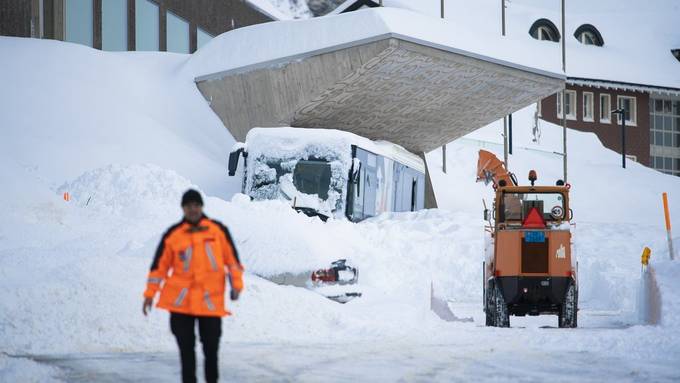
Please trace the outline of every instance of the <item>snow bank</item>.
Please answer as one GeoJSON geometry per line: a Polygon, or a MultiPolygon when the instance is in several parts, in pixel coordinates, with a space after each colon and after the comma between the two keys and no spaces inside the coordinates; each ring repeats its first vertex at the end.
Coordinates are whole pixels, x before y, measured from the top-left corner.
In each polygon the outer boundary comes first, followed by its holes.
{"type": "MultiPolygon", "coordinates": [[[[206,192],[206,213],[230,226],[247,272],[243,298],[228,305],[236,315],[225,320],[224,339],[229,342],[276,342],[335,343],[396,341],[403,347],[420,342],[497,345],[511,356],[518,344],[553,352],[596,352],[628,357],[669,358],[680,354],[677,341],[667,334],[679,312],[677,299],[665,291],[677,291],[677,264],[655,266],[662,297],[662,326],[628,326],[634,323],[634,297],[639,274],[639,255],[644,245],[656,251],[666,245],[659,192],[680,190],[680,180],[634,164],[619,170],[618,155],[603,148],[592,134],[569,132],[570,166],[581,287],[582,331],[550,331],[536,327],[556,324],[552,317],[535,326],[522,324],[512,329],[484,329],[481,308],[481,265],[483,258],[482,195],[490,203],[488,187],[473,182],[478,149],[484,147],[502,156],[499,124],[493,124],[448,146],[448,174],[442,174],[439,151],[426,154],[440,209],[382,215],[358,224],[337,220],[325,222],[296,213],[280,201],[251,202],[242,195],[231,197],[222,162],[233,143],[191,83],[182,65],[187,56],[157,53],[110,54],[59,42],[0,38],[0,49],[6,64],[0,76],[4,86],[0,92],[0,120],[4,135],[0,145],[0,178],[10,203],[4,204],[0,235],[0,351],[23,354],[175,350],[176,346],[168,331],[167,314],[155,309],[147,319],[141,315],[142,293],[149,265],[163,230],[180,219],[179,198],[192,182],[206,192]],[[305,289],[277,285],[255,276],[327,266],[330,261],[346,258],[359,268],[363,297],[341,306],[305,289]],[[474,316],[475,323],[444,322],[431,311],[431,285],[458,317],[474,316]],[[70,191],[75,199],[65,203],[60,192],[70,191]]],[[[560,129],[542,121],[539,142],[532,142],[532,109],[514,115],[516,152],[510,158],[510,168],[522,180],[530,167],[539,170],[539,184],[551,184],[561,176],[560,129]]],[[[680,227],[680,198],[669,194],[674,227],[680,227]]]]}
{"type": "Polygon", "coordinates": [[[164,169],[154,165],[146,164],[129,166],[113,165],[86,172],[75,180],[64,184],[57,189],[58,194],[68,192],[72,197],[71,203],[87,209],[96,215],[117,216],[124,218],[139,218],[154,211],[156,216],[163,212],[177,208],[180,194],[192,187],[196,187],[173,171],[164,169]]]}
{"type": "Polygon", "coordinates": [[[58,382],[63,381],[57,378],[61,374],[57,368],[38,363],[27,358],[10,357],[0,352],[0,381],[5,382],[45,383],[58,382]]]}
{"type": "Polygon", "coordinates": [[[193,76],[184,68],[189,55],[146,52],[104,52],[80,45],[49,40],[15,38],[2,36],[0,40],[2,59],[0,102],[2,109],[0,116],[3,138],[0,142],[0,159],[3,164],[0,175],[3,185],[12,185],[9,191],[16,191],[15,199],[31,198],[26,191],[35,188],[28,181],[40,176],[40,188],[52,191],[67,180],[73,179],[86,171],[114,164],[152,163],[167,169],[172,169],[198,183],[212,195],[229,196],[238,190],[240,184],[226,177],[226,161],[233,139],[203,98],[193,82],[193,76]]]}
{"type": "Polygon", "coordinates": [[[680,280],[678,277],[680,274],[680,260],[671,261],[665,260],[657,262],[652,259],[650,262],[654,265],[655,275],[656,282],[659,290],[661,301],[661,323],[665,326],[677,328],[680,327],[680,280]]]}

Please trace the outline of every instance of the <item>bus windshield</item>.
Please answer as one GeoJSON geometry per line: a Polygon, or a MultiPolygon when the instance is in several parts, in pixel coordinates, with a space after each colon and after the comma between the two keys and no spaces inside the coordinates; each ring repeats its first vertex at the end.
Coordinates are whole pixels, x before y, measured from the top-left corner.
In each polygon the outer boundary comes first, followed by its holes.
{"type": "Polygon", "coordinates": [[[324,200],[328,199],[328,195],[331,177],[331,166],[327,161],[319,160],[299,160],[296,165],[293,174],[293,185],[301,192],[307,194],[314,194],[318,195],[320,199],[324,200]]]}
{"type": "Polygon", "coordinates": [[[500,221],[523,221],[532,209],[536,208],[545,221],[565,220],[565,211],[564,198],[563,193],[553,192],[551,193],[503,193],[500,209],[500,221]]]}

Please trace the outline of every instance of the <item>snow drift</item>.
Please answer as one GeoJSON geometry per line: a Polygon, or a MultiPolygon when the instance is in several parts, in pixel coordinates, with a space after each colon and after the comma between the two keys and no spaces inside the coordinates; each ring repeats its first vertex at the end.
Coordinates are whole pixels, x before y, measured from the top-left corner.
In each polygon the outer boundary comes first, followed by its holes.
{"type": "MultiPolygon", "coordinates": [[[[228,305],[236,315],[225,320],[224,338],[236,342],[320,342],[336,343],[397,341],[406,345],[421,342],[493,345],[509,333],[481,327],[481,264],[483,257],[482,197],[490,201],[490,189],[473,181],[478,150],[482,147],[501,155],[499,124],[492,124],[448,146],[448,174],[442,174],[440,152],[426,154],[440,208],[410,213],[387,214],[356,224],[341,220],[320,221],[297,213],[279,201],[251,202],[237,192],[239,183],[226,178],[225,159],[233,142],[193,85],[193,73],[185,66],[189,56],[159,53],[106,53],[66,43],[0,37],[3,61],[0,124],[4,138],[0,142],[0,177],[6,196],[0,233],[0,352],[16,355],[78,352],[171,351],[176,347],[167,330],[167,313],[154,311],[148,319],[141,316],[142,291],[152,255],[164,229],[180,218],[179,199],[185,189],[194,184],[206,194],[206,214],[227,224],[234,235],[247,272],[242,300],[228,305]],[[349,258],[361,271],[362,298],[341,306],[305,289],[275,285],[254,275],[322,267],[339,258],[349,258]],[[458,318],[473,316],[474,323],[443,321],[431,311],[432,287],[458,318]],[[65,190],[75,197],[68,203],[60,197],[65,190]]],[[[537,352],[597,352],[629,359],[644,356],[670,365],[680,354],[680,345],[667,334],[675,329],[680,308],[677,261],[654,264],[662,302],[660,326],[636,326],[635,299],[639,276],[639,255],[644,245],[656,250],[666,246],[659,192],[669,191],[674,227],[680,225],[680,180],[633,163],[625,170],[619,168],[619,156],[603,147],[593,135],[569,131],[569,171],[576,225],[575,237],[581,280],[582,331],[542,331],[530,320],[519,319],[511,340],[497,346],[509,352],[520,344],[537,352]]],[[[560,127],[541,122],[541,140],[532,141],[533,110],[529,108],[515,115],[515,151],[508,163],[521,181],[532,167],[539,171],[539,183],[551,184],[561,176],[561,158],[552,152],[559,151],[560,127]]],[[[555,320],[548,317],[537,325],[549,326],[555,320]]]]}

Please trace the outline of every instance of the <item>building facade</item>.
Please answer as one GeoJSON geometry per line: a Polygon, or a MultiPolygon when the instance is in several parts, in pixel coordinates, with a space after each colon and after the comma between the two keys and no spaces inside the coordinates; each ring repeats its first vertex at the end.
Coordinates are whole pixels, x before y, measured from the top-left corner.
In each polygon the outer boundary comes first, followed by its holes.
{"type": "Polygon", "coordinates": [[[180,53],[192,53],[209,41],[214,36],[236,28],[271,21],[271,17],[238,0],[194,0],[190,1],[176,0],[3,0],[0,4],[0,35],[53,39],[78,43],[98,49],[113,51],[166,51],[180,53]]]}
{"type": "MultiPolygon", "coordinates": [[[[581,131],[595,133],[604,146],[617,152],[622,153],[622,138],[621,117],[611,111],[619,108],[625,110],[626,142],[626,153],[629,158],[647,166],[666,173],[680,176],[680,89],[665,88],[594,80],[572,78],[567,80],[565,109],[566,113],[567,127],[581,131]]],[[[562,120],[562,97],[559,93],[542,100],[539,106],[539,114],[541,119],[560,125],[562,120]]]]}

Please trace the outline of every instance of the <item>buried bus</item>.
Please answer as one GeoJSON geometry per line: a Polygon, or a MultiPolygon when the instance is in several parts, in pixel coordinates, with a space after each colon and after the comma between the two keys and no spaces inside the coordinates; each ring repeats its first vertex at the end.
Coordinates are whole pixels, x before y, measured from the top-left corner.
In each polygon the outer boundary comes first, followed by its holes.
{"type": "Polygon", "coordinates": [[[284,128],[252,128],[243,143],[236,143],[229,157],[229,176],[235,176],[240,156],[244,157],[242,192],[255,200],[268,200],[277,199],[289,201],[292,207],[311,216],[318,216],[325,221],[328,217],[340,218],[345,217],[354,223],[385,212],[417,211],[424,208],[425,166],[423,159],[400,146],[386,141],[373,141],[348,132],[328,129],[284,128]]]}

